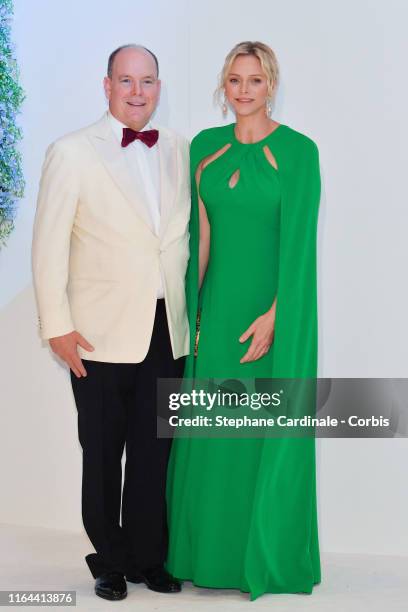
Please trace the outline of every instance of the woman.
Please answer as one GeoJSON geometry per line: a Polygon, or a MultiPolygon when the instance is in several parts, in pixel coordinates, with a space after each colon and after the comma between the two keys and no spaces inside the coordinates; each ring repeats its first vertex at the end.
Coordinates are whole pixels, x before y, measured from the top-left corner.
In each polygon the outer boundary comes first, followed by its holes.
{"type": "MultiPolygon", "coordinates": [[[[191,148],[192,191],[193,199],[190,233],[191,254],[187,282],[192,338],[191,353],[186,362],[185,377],[296,378],[315,377],[317,364],[316,235],[320,190],[318,150],[314,142],[306,136],[270,118],[270,108],[278,80],[278,66],[273,52],[266,44],[245,42],[235,46],[227,56],[221,75],[219,91],[225,91],[224,112],[228,103],[235,113],[237,123],[202,131],[194,138],[191,148]],[[199,317],[199,335],[196,331],[197,313],[199,317]]],[[[265,592],[278,593],[311,592],[314,584],[321,582],[317,523],[314,438],[267,438],[215,439],[174,439],[170,458],[168,476],[169,548],[167,569],[178,578],[193,581],[196,586],[239,589],[250,594],[252,601],[265,592]]]]}

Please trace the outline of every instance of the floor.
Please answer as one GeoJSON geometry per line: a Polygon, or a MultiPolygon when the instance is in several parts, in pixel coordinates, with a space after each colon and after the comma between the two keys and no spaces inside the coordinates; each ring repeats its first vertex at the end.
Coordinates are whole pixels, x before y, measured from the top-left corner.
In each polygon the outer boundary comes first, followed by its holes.
{"type": "MultiPolygon", "coordinates": [[[[84,555],[90,551],[86,535],[45,529],[0,525],[0,590],[75,590],[77,598],[76,610],[89,612],[119,610],[123,612],[133,611],[198,612],[221,612],[249,610],[309,611],[318,612],[366,612],[405,612],[408,608],[408,558],[330,553],[322,554],[322,583],[314,589],[313,594],[283,595],[267,594],[250,603],[247,595],[231,590],[214,590],[194,587],[191,583],[185,583],[181,594],[160,594],[150,591],[143,585],[128,584],[128,598],[119,602],[107,602],[95,596],[93,590],[93,580],[83,560],[84,555]]],[[[72,610],[72,606],[58,606],[59,610],[72,610]]],[[[18,607],[22,609],[28,609],[27,605],[18,607]]],[[[11,610],[15,606],[6,606],[11,610]]]]}

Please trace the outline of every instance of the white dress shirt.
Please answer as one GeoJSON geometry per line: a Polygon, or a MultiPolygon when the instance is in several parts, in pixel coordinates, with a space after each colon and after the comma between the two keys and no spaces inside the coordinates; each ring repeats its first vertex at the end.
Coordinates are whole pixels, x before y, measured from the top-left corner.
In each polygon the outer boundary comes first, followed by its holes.
{"type": "MultiPolygon", "coordinates": [[[[144,191],[144,197],[155,232],[158,236],[160,227],[160,171],[158,149],[157,144],[150,148],[141,141],[137,139],[121,149],[128,165],[131,176],[133,177],[139,189],[144,191]]],[[[108,115],[111,125],[120,147],[123,134],[123,128],[128,127],[114,117],[109,111],[108,115]]],[[[157,295],[158,298],[163,298],[164,294],[163,279],[160,277],[157,295]]],[[[149,122],[142,131],[153,128],[149,122]]]]}

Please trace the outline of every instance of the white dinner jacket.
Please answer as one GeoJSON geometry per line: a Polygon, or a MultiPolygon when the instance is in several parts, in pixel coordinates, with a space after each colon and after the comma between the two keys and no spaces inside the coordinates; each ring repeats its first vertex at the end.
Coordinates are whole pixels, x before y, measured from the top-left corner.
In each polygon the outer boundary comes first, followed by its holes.
{"type": "Polygon", "coordinates": [[[92,125],[62,137],[49,146],[43,167],[34,225],[32,255],[34,285],[39,316],[40,335],[44,340],[77,330],[94,346],[95,351],[87,351],[78,346],[79,357],[95,361],[134,363],[142,361],[148,352],[154,321],[160,270],[162,274],[173,358],[178,358],[189,353],[189,328],[186,310],[184,281],[188,258],[188,226],[190,207],[188,141],[167,128],[156,126],[160,133],[158,144],[160,166],[161,222],[159,234],[155,233],[148,208],[129,171],[124,156],[105,114],[99,121],[92,125]]]}

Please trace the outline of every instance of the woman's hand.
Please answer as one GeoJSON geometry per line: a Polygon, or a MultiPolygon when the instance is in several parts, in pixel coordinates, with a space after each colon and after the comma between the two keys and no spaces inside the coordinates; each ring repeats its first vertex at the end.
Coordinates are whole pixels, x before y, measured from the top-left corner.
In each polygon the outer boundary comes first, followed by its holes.
{"type": "Polygon", "coordinates": [[[239,339],[241,343],[245,342],[250,336],[253,336],[252,341],[246,353],[239,362],[242,363],[258,360],[268,352],[273,340],[274,332],[276,308],[275,305],[266,313],[258,317],[242,335],[239,339]]]}

